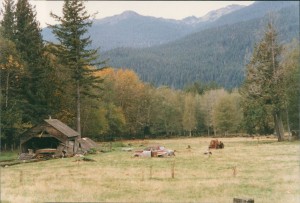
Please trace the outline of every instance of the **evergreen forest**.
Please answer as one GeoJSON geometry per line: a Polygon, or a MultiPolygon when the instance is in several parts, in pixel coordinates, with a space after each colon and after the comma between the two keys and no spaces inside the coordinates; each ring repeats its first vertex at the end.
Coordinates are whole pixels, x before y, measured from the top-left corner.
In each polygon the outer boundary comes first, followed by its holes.
{"type": "MultiPolygon", "coordinates": [[[[169,43],[148,48],[127,48],[123,47],[114,49],[103,53],[103,57],[109,60],[109,64],[114,67],[122,68],[126,67],[135,70],[142,80],[150,83],[156,86],[166,85],[176,89],[181,89],[194,82],[208,83],[212,81],[227,89],[237,88],[241,86],[245,78],[245,66],[250,60],[255,43],[259,41],[262,37],[264,28],[270,17],[270,13],[264,15],[264,17],[223,25],[202,30],[175,41],[169,43]]],[[[287,6],[276,12],[271,13],[275,19],[274,25],[279,33],[278,40],[282,43],[286,43],[291,42],[293,38],[299,38],[299,7],[291,6],[287,6]]]]}

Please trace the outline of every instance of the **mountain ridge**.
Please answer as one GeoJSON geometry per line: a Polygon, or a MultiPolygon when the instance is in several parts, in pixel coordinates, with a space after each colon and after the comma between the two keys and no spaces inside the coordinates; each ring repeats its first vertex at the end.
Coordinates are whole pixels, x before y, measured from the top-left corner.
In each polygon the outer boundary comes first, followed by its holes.
{"type": "MultiPolygon", "coordinates": [[[[233,6],[231,5],[226,7],[209,12],[205,15],[205,19],[195,17],[193,22],[188,20],[193,17],[188,17],[181,20],[154,17],[152,16],[143,16],[134,11],[125,11],[120,14],[100,19],[93,20],[93,25],[89,30],[93,43],[93,48],[101,47],[101,51],[105,51],[120,47],[131,47],[138,48],[149,47],[156,45],[163,44],[181,38],[188,34],[193,33],[195,29],[202,25],[212,22],[222,16],[222,11],[224,15],[241,7],[242,6],[233,6]]],[[[45,27],[42,31],[43,38],[47,41],[56,42],[55,38],[49,29],[45,27]]]]}
{"type": "MultiPolygon", "coordinates": [[[[244,76],[244,70],[246,62],[251,56],[254,44],[260,39],[263,27],[268,20],[268,13],[273,11],[278,22],[278,31],[281,35],[280,40],[285,43],[290,41],[294,37],[299,38],[299,6],[299,2],[275,1],[277,2],[258,2],[241,8],[226,14],[210,22],[206,21],[198,24],[199,18],[191,16],[180,20],[166,19],[146,16],[142,16],[135,12],[125,12],[120,21],[113,25],[107,24],[100,26],[95,20],[93,28],[89,31],[95,48],[100,47],[100,56],[104,59],[110,58],[109,65],[118,68],[124,67],[133,69],[140,77],[143,81],[148,82],[156,86],[163,85],[167,85],[174,88],[181,88],[190,83],[197,81],[208,83],[212,81],[227,88],[232,88],[237,87],[242,83],[244,76]]],[[[113,19],[117,19],[107,17],[106,20],[113,19]]]]}
{"type": "MultiPolygon", "coordinates": [[[[175,88],[182,88],[186,85],[193,82],[198,81],[206,83],[213,81],[220,85],[230,89],[236,87],[240,86],[244,78],[244,73],[245,65],[250,58],[255,43],[259,41],[263,30],[267,23],[268,19],[268,12],[263,18],[256,18],[231,24],[226,24],[221,26],[210,28],[194,33],[188,35],[178,40],[161,45],[157,45],[152,47],[135,49],[131,48],[121,48],[102,53],[104,58],[111,58],[110,65],[117,68],[130,68],[137,72],[141,79],[156,86],[165,85],[175,88]]],[[[295,38],[299,38],[299,9],[293,5],[283,8],[276,12],[279,37],[280,42],[286,43],[295,38]]]]}

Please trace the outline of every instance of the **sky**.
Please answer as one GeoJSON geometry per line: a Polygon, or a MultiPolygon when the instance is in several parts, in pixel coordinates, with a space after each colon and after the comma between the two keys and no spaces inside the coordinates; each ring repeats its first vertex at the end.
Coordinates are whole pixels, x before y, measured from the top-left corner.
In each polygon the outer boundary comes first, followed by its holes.
{"type": "MultiPolygon", "coordinates": [[[[131,10],[136,12],[141,15],[159,17],[171,19],[175,19],[179,20],[189,16],[201,17],[208,13],[209,11],[218,9],[233,4],[246,5],[250,5],[255,1],[86,1],[85,5],[87,9],[90,14],[97,13],[96,18],[99,19],[119,14],[127,10],[131,10]]],[[[40,23],[41,27],[45,27],[46,23],[51,24],[55,24],[55,22],[49,15],[51,11],[61,17],[63,1],[56,1],[34,0],[28,0],[34,6],[36,6],[37,18],[40,23]]],[[[0,0],[1,4],[2,5],[3,0],[0,0]]]]}

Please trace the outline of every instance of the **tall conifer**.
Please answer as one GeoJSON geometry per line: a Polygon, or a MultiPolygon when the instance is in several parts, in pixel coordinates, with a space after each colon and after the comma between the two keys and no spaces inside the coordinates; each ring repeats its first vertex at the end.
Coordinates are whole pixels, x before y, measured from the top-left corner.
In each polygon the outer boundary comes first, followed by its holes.
{"type": "Polygon", "coordinates": [[[1,22],[2,30],[1,34],[2,34],[3,37],[7,39],[12,40],[14,35],[14,20],[15,22],[14,13],[15,8],[14,1],[12,0],[4,0],[3,4],[3,8],[5,9],[1,9],[1,13],[3,16],[3,18],[1,22]]]}
{"type": "MultiPolygon", "coordinates": [[[[264,36],[260,42],[255,48],[252,58],[250,62],[247,66],[247,71],[246,80],[243,88],[242,93],[244,97],[245,106],[256,106],[265,111],[267,113],[259,114],[262,116],[269,114],[273,117],[274,125],[274,129],[278,137],[278,141],[283,141],[283,127],[281,115],[284,108],[284,97],[283,74],[283,69],[280,65],[281,50],[282,50],[281,46],[277,43],[277,34],[275,30],[273,25],[269,23],[265,32],[264,36]]],[[[250,116],[253,117],[250,113],[245,115],[246,119],[250,116]]],[[[261,119],[257,113],[254,119],[261,119]]]]}
{"type": "Polygon", "coordinates": [[[38,123],[48,115],[47,98],[51,95],[47,95],[47,91],[44,87],[47,82],[47,73],[46,68],[44,65],[45,63],[43,55],[43,48],[44,46],[41,33],[41,29],[39,28],[39,24],[36,18],[36,14],[35,9],[29,4],[28,0],[18,0],[16,6],[15,19],[15,28],[14,41],[16,45],[17,50],[20,52],[22,60],[26,63],[25,70],[25,75],[23,79],[23,91],[24,97],[26,102],[23,107],[25,114],[24,120],[34,123],[38,123]]]}
{"type": "Polygon", "coordinates": [[[88,36],[88,27],[92,26],[91,16],[87,12],[82,0],[64,0],[63,14],[62,18],[52,13],[51,15],[59,24],[49,26],[52,28],[53,32],[60,44],[60,50],[59,55],[63,60],[63,64],[70,70],[70,80],[74,86],[74,92],[76,100],[76,118],[77,130],[81,135],[81,115],[80,117],[81,109],[80,105],[81,103],[81,95],[88,95],[91,93],[91,89],[99,82],[93,73],[96,70],[91,66],[103,64],[101,62],[97,63],[96,61],[98,57],[97,50],[90,48],[91,43],[90,36],[88,36]]]}

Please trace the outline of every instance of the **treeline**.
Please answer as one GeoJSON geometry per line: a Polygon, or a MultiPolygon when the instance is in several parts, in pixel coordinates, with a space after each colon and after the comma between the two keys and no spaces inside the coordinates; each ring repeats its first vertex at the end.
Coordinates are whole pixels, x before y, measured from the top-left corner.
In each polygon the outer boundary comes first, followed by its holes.
{"type": "MultiPolygon", "coordinates": [[[[155,87],[147,83],[142,82],[134,71],[127,69],[118,69],[108,68],[96,74],[103,79],[103,84],[101,94],[101,103],[97,102],[90,106],[95,106],[100,105],[95,109],[90,107],[86,108],[84,117],[87,122],[84,128],[84,134],[97,139],[104,140],[125,138],[129,139],[150,137],[148,138],[180,136],[195,136],[212,135],[224,136],[241,133],[256,134],[274,134],[275,126],[271,110],[273,104],[260,104],[261,108],[254,106],[250,109],[253,113],[249,114],[248,107],[251,102],[247,101],[247,97],[240,93],[242,89],[235,89],[228,91],[214,83],[204,84],[197,82],[187,86],[182,90],[176,90],[166,86],[155,87]],[[265,111],[259,111],[262,107],[265,111]]],[[[281,72],[283,76],[282,85],[284,98],[278,98],[286,102],[283,108],[282,118],[285,131],[294,130],[298,130],[299,114],[298,116],[299,90],[299,64],[297,64],[297,57],[299,57],[299,48],[296,40],[291,43],[286,45],[280,61],[281,72]]]]}
{"type": "Polygon", "coordinates": [[[228,92],[222,88],[218,89],[208,89],[204,86],[199,89],[199,82],[192,86],[185,91],[179,90],[175,90],[165,86],[157,88],[142,82],[138,77],[134,71],[127,69],[117,69],[109,68],[98,73],[98,76],[104,79],[103,86],[104,91],[101,94],[101,102],[95,102],[92,106],[97,106],[96,109],[89,107],[84,110],[84,115],[83,120],[87,121],[83,128],[84,134],[97,139],[132,138],[136,138],[168,136],[187,136],[214,135],[218,134],[225,135],[229,133],[236,133],[241,132],[242,120],[242,112],[240,106],[241,98],[237,90],[228,92]],[[199,94],[197,90],[206,89],[199,94]]]}
{"type": "MultiPolygon", "coordinates": [[[[105,140],[120,138],[133,138],[183,136],[219,135],[224,136],[231,134],[241,133],[260,134],[274,134],[274,126],[272,114],[268,109],[271,105],[264,106],[264,111],[260,111],[258,106],[253,106],[251,117],[252,121],[249,123],[249,114],[247,106],[250,103],[241,96],[238,89],[228,91],[220,87],[213,83],[206,85],[197,82],[188,86],[183,90],[177,90],[164,86],[157,88],[149,84],[143,83],[134,71],[127,69],[117,69],[109,68],[98,73],[97,75],[104,79],[102,88],[106,91],[101,91],[101,102],[95,102],[92,106],[100,105],[96,109],[89,107],[84,110],[84,117],[83,119],[87,121],[84,127],[84,134],[96,139],[105,140]]],[[[281,63],[285,82],[283,83],[285,90],[284,98],[280,98],[287,102],[282,115],[285,131],[288,131],[288,123],[291,130],[298,130],[299,117],[298,113],[299,93],[298,85],[299,81],[299,65],[297,65],[297,57],[299,57],[299,51],[296,40],[291,44],[287,45],[281,63]]]]}

